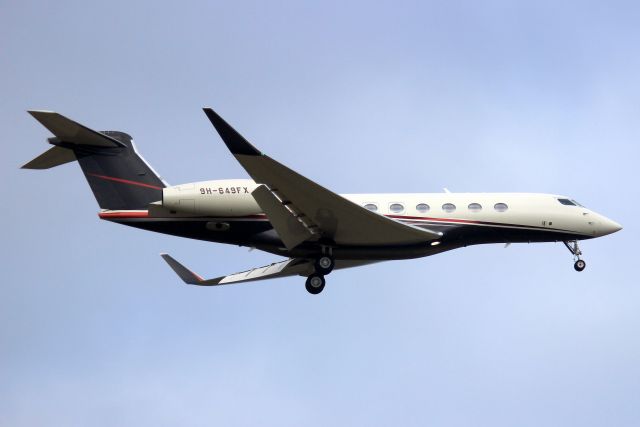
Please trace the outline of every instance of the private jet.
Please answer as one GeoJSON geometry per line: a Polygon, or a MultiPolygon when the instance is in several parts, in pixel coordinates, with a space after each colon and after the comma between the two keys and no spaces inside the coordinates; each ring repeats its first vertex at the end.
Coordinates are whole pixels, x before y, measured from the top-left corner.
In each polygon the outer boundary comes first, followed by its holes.
{"type": "Polygon", "coordinates": [[[204,108],[204,112],[228,149],[251,178],[203,181],[171,186],[162,179],[138,152],[130,135],[117,131],[94,131],[55,112],[45,111],[28,112],[54,135],[46,141],[54,146],[22,167],[26,169],[46,169],[73,161],[78,162],[101,209],[98,215],[101,219],[146,230],[195,239],[254,248],[287,258],[282,261],[230,275],[206,279],[191,271],[168,254],[160,254],[184,283],[202,286],[218,286],[291,276],[306,276],[306,291],[317,295],[325,288],[325,277],[333,271],[383,261],[424,257],[471,245],[501,243],[563,242],[573,256],[575,271],[582,271],[587,267],[577,242],[614,233],[622,228],[619,224],[583,206],[570,197],[552,194],[498,193],[336,194],[266,155],[250,143],[211,108],[204,108]]]}

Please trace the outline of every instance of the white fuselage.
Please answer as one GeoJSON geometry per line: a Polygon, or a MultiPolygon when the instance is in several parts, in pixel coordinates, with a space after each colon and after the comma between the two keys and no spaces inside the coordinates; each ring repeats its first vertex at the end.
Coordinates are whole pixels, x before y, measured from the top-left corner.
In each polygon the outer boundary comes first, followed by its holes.
{"type": "MultiPolygon", "coordinates": [[[[481,227],[516,227],[520,229],[575,234],[577,239],[603,236],[619,230],[621,225],[597,213],[577,204],[563,204],[559,200],[571,200],[567,197],[558,195],[530,193],[444,193],[357,194],[345,194],[341,196],[359,205],[404,222],[423,225],[434,224],[440,226],[470,224],[481,227]]],[[[243,217],[262,214],[261,210],[250,193],[258,186],[253,180],[243,179],[205,181],[180,185],[164,189],[162,206],[175,215],[185,215],[219,217],[243,217]]]]}

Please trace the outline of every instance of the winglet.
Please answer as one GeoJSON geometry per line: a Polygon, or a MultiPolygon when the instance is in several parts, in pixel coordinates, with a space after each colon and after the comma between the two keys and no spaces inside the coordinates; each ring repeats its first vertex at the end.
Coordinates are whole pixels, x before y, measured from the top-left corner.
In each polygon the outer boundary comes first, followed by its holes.
{"type": "Polygon", "coordinates": [[[168,254],[164,253],[161,256],[174,271],[186,284],[199,285],[207,284],[211,285],[210,281],[206,281],[201,277],[188,269],[168,254]]]}
{"type": "Polygon", "coordinates": [[[251,144],[212,109],[210,108],[203,108],[203,110],[232,154],[249,155],[258,156],[263,154],[251,144]]]}

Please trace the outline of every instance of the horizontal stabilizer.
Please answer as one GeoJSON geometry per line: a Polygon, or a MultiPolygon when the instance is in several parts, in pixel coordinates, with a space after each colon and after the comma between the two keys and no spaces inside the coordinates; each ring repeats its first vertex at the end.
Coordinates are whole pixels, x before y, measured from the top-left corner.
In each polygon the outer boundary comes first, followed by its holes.
{"type": "Polygon", "coordinates": [[[87,145],[99,147],[126,147],[123,143],[102,133],[90,129],[56,112],[44,111],[28,111],[31,115],[63,142],[83,145],[87,145]]]}
{"type": "Polygon", "coordinates": [[[55,146],[32,160],[26,164],[22,166],[22,169],[47,169],[70,162],[75,161],[76,157],[72,150],[61,147],[55,146]]]}

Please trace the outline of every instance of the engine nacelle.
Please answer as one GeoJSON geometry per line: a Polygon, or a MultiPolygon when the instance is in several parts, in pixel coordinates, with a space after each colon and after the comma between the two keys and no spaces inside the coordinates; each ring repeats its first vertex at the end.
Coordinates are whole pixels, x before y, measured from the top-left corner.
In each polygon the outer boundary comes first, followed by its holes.
{"type": "Polygon", "coordinates": [[[164,188],[162,206],[173,213],[198,216],[229,217],[252,215],[260,213],[262,211],[250,193],[258,186],[253,180],[241,179],[234,180],[216,180],[191,183],[164,188]]]}

